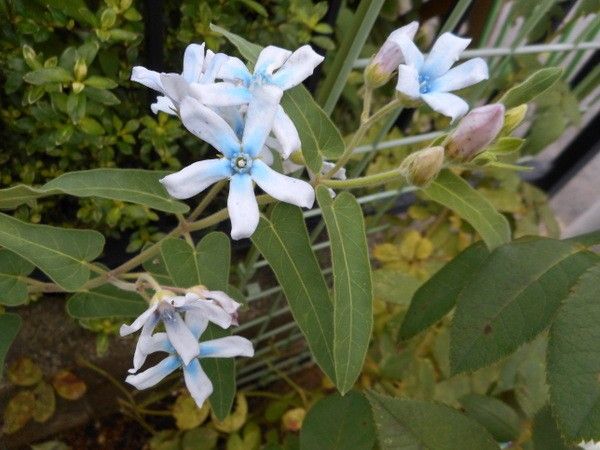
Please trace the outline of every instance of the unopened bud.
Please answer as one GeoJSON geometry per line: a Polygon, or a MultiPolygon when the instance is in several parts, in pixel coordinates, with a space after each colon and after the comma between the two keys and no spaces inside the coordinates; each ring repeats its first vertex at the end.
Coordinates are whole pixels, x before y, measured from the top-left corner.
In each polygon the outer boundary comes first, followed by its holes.
{"type": "Polygon", "coordinates": [[[446,146],[446,152],[449,158],[462,162],[470,161],[496,138],[502,128],[504,121],[504,114],[505,110],[503,104],[491,104],[474,109],[461,119],[456,130],[452,133],[446,146]]]}
{"type": "Polygon", "coordinates": [[[407,25],[398,29],[391,33],[377,53],[372,59],[369,64],[365,69],[364,76],[366,85],[372,88],[380,87],[390,79],[392,74],[404,60],[403,54],[400,46],[399,41],[403,39],[408,39],[412,40],[418,28],[418,22],[415,21],[407,25]]]}
{"type": "Polygon", "coordinates": [[[85,88],[85,84],[81,82],[77,81],[75,81],[72,83],[72,87],[73,93],[78,94],[85,88]]]}
{"type": "Polygon", "coordinates": [[[74,71],[75,79],[78,81],[84,80],[87,74],[87,65],[83,59],[79,58],[76,62],[74,67],[74,71]]]}
{"type": "Polygon", "coordinates": [[[436,146],[420,150],[407,156],[402,163],[400,167],[400,171],[405,177],[409,184],[420,187],[425,187],[431,183],[438,175],[442,167],[444,159],[444,148],[440,146],[436,146]]]}
{"type": "Polygon", "coordinates": [[[524,119],[528,109],[527,104],[522,104],[518,106],[507,110],[504,116],[504,124],[500,132],[501,135],[505,136],[510,134],[524,119]]]}
{"type": "Polygon", "coordinates": [[[289,157],[289,158],[294,164],[301,165],[306,165],[302,152],[299,150],[292,152],[289,157]]]}

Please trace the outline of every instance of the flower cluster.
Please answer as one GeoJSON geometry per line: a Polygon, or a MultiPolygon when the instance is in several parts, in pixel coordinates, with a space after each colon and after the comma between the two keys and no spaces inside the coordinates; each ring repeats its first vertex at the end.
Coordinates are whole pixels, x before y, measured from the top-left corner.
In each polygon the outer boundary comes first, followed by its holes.
{"type": "Polygon", "coordinates": [[[309,209],[314,204],[314,189],[308,182],[278,173],[268,165],[272,160],[272,150],[286,158],[301,147],[298,133],[292,121],[280,105],[283,92],[301,83],[323,59],[307,45],[293,52],[273,46],[266,47],[259,55],[252,74],[238,58],[205,51],[204,45],[191,44],[185,51],[182,74],[169,74],[153,72],[142,67],[134,67],[131,80],[139,82],[161,93],[151,109],[178,115],[187,129],[196,136],[210,144],[222,154],[221,158],[199,161],[160,180],[174,198],[185,199],[198,194],[217,181],[230,179],[230,187],[227,205],[232,226],[231,235],[234,240],[251,236],[258,224],[259,212],[254,192],[254,183],[273,198],[309,209]]]}
{"type": "Polygon", "coordinates": [[[160,291],[155,294],[148,309],[143,313],[130,325],[122,325],[120,331],[121,337],[141,330],[134,354],[133,366],[126,381],[139,389],[145,389],[153,386],[178,368],[183,368],[185,384],[199,408],[212,392],[212,383],[202,369],[199,360],[203,358],[223,358],[239,356],[251,357],[254,353],[252,342],[240,336],[230,336],[217,339],[199,342],[200,337],[211,322],[224,329],[237,324],[237,310],[240,305],[223,292],[197,288],[192,289],[183,296],[178,296],[168,291],[160,291]],[[156,365],[139,373],[149,355],[156,352],[164,352],[169,355],[156,365]],[[153,333],[161,322],[164,327],[164,332],[153,333]]]}

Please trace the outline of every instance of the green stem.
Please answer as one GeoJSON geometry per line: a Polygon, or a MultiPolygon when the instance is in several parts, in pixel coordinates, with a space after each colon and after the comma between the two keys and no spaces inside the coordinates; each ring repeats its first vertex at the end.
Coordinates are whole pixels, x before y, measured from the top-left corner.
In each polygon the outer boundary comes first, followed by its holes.
{"type": "Polygon", "coordinates": [[[402,176],[398,169],[393,169],[388,171],[362,177],[345,180],[333,180],[323,179],[319,183],[332,188],[341,189],[353,189],[383,184],[392,181],[396,181],[402,176]]]}
{"type": "Polygon", "coordinates": [[[223,180],[215,184],[211,188],[198,205],[190,214],[187,221],[193,221],[197,219],[200,215],[208,206],[212,201],[224,187],[227,181],[223,180]]]}

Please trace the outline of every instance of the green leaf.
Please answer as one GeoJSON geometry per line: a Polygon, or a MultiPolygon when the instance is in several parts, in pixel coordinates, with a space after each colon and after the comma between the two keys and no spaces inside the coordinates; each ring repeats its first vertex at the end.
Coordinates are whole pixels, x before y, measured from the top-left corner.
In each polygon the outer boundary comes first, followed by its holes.
{"type": "Polygon", "coordinates": [[[65,194],[81,197],[96,197],[124,201],[144,205],[157,210],[173,213],[184,213],[190,210],[188,206],[171,198],[165,188],[158,181],[169,172],[132,169],[92,169],[92,170],[69,172],[62,175],[37,188],[24,185],[19,185],[6,189],[0,190],[0,208],[8,209],[16,207],[21,204],[30,202],[36,199],[52,195],[65,194]]]}
{"type": "Polygon", "coordinates": [[[66,309],[69,315],[77,319],[114,318],[112,317],[125,318],[136,317],[146,310],[148,305],[144,299],[136,293],[122,290],[110,284],[106,284],[98,288],[89,291],[79,292],[71,296],[67,302],[66,309]]]}
{"type": "MultiPolygon", "coordinates": [[[[298,131],[302,146],[302,152],[307,165],[314,173],[319,173],[322,163],[319,153],[327,158],[336,158],[344,152],[345,146],[343,139],[339,131],[328,116],[314,100],[306,88],[300,85],[292,89],[285,91],[281,104],[294,123],[298,131]]],[[[262,48],[218,26],[211,24],[211,30],[220,33],[234,45],[247,60],[254,64],[262,48]]]]}
{"type": "Polygon", "coordinates": [[[470,224],[480,235],[490,250],[510,241],[511,236],[510,227],[505,217],[494,209],[487,199],[469,185],[465,180],[446,169],[442,171],[439,175],[424,192],[429,198],[452,210],[470,224]]]}
{"type": "Polygon", "coordinates": [[[21,318],[16,314],[8,313],[0,314],[0,379],[2,378],[5,358],[10,346],[20,330],[22,322],[21,318]]]}
{"type": "Polygon", "coordinates": [[[371,31],[385,0],[362,0],[359,5],[353,17],[352,23],[349,30],[348,39],[343,39],[334,59],[327,72],[327,76],[320,87],[318,99],[328,116],[331,114],[345,86],[354,64],[360,53],[371,31]]]}
{"type": "Polygon", "coordinates": [[[99,256],[104,246],[104,237],[96,231],[59,228],[45,225],[36,225],[23,222],[4,214],[0,214],[0,245],[18,254],[39,268],[64,289],[68,291],[74,291],[81,287],[89,278],[90,273],[89,262],[99,256]]]}
{"type": "Polygon", "coordinates": [[[457,296],[475,273],[479,270],[483,263],[489,255],[487,248],[480,242],[471,246],[462,252],[437,272],[424,284],[418,289],[413,298],[409,308],[404,318],[399,334],[400,339],[411,338],[443,318],[455,305],[457,296]]]}
{"type": "Polygon", "coordinates": [[[463,450],[467,449],[488,450],[499,450],[498,445],[485,429],[478,423],[448,406],[416,400],[398,399],[381,395],[371,391],[366,394],[372,408],[380,447],[384,450],[415,450],[419,449],[440,450],[463,450]]]}
{"type": "Polygon", "coordinates": [[[316,361],[324,372],[331,380],[335,380],[335,373],[333,361],[333,307],[325,281],[311,247],[303,217],[299,208],[285,203],[277,203],[273,209],[270,220],[261,215],[259,225],[252,238],[253,242],[271,266],[285,294],[295,319],[306,338],[309,346],[316,361]]]}
{"type": "Polygon", "coordinates": [[[567,446],[564,442],[551,411],[550,406],[546,406],[536,414],[533,424],[532,442],[535,450],[579,450],[582,448],[578,446],[567,446]]]}
{"type": "Polygon", "coordinates": [[[560,429],[568,440],[600,440],[600,299],[598,287],[600,283],[600,265],[598,264],[585,273],[561,307],[551,327],[547,358],[547,374],[550,387],[550,403],[560,429]]]}
{"type": "Polygon", "coordinates": [[[119,85],[113,80],[109,78],[97,76],[93,75],[84,80],[84,84],[91,87],[101,89],[113,89],[119,85]]]}
{"type": "Polygon", "coordinates": [[[503,402],[495,398],[476,394],[468,394],[460,398],[460,402],[468,415],[484,426],[497,442],[507,442],[517,439],[520,433],[521,425],[521,421],[515,410],[503,402]]]}
{"type": "Polygon", "coordinates": [[[543,238],[523,238],[498,248],[482,263],[480,268],[464,287],[458,296],[456,309],[451,329],[451,368],[454,373],[474,370],[489,364],[516,350],[520,345],[531,340],[548,326],[561,303],[583,272],[600,259],[597,255],[565,242],[543,238]]]}
{"type": "Polygon", "coordinates": [[[73,75],[61,67],[53,67],[51,68],[44,68],[35,70],[24,75],[23,79],[28,83],[36,85],[40,85],[48,83],[65,83],[73,80],[73,75]]]}
{"type": "Polygon", "coordinates": [[[320,185],[317,189],[317,197],[327,229],[330,240],[334,281],[333,308],[333,353],[335,373],[335,384],[342,394],[350,390],[361,371],[369,344],[373,323],[373,315],[371,271],[362,210],[355,198],[348,192],[342,192],[333,200],[327,188],[320,185]]]}
{"type": "Polygon", "coordinates": [[[562,68],[558,67],[550,67],[538,70],[530,76],[524,81],[518,85],[511,88],[500,98],[499,102],[504,104],[506,108],[512,108],[531,101],[539,95],[546,91],[558,81],[562,75],[562,68]]]}
{"type": "MultiPolygon", "coordinates": [[[[202,284],[211,290],[228,291],[228,286],[231,248],[229,238],[221,232],[212,232],[205,236],[195,248],[182,239],[167,239],[161,245],[161,255],[168,273],[174,284],[179,287],[189,287],[202,284]]],[[[209,358],[201,361],[201,365],[213,383],[213,392],[210,397],[211,406],[216,416],[222,420],[229,414],[234,400],[236,388],[235,375],[235,361],[231,358],[209,358]]],[[[231,334],[229,330],[223,330],[211,323],[202,336],[203,341],[227,336],[231,334]]]]}
{"type": "Polygon", "coordinates": [[[108,106],[120,104],[120,100],[113,93],[108,90],[104,89],[98,89],[91,86],[85,88],[84,92],[89,99],[108,106]]]}
{"type": "Polygon", "coordinates": [[[496,142],[492,145],[485,151],[499,155],[504,155],[518,151],[524,144],[525,140],[521,138],[506,136],[507,137],[502,137],[496,142]]]}
{"type": "Polygon", "coordinates": [[[374,298],[390,303],[401,305],[405,307],[409,304],[411,299],[421,284],[420,280],[407,273],[391,269],[379,269],[372,272],[372,277],[374,294],[374,298]]]}
{"type": "Polygon", "coordinates": [[[343,396],[335,393],[319,400],[309,411],[303,422],[300,434],[300,450],[372,450],[375,443],[375,432],[370,405],[363,395],[354,390],[343,396]]]}
{"type": "Polygon", "coordinates": [[[27,261],[15,254],[5,249],[0,249],[0,305],[13,306],[20,305],[26,302],[28,298],[27,284],[23,278],[27,276],[33,271],[34,266],[27,261]]]}

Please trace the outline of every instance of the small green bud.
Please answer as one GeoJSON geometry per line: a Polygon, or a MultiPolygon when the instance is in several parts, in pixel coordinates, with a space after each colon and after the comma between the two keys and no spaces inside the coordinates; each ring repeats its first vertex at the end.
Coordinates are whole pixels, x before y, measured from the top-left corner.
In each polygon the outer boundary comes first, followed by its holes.
{"type": "Polygon", "coordinates": [[[73,93],[78,94],[82,91],[85,87],[84,83],[77,81],[75,81],[72,83],[72,87],[73,93]]]}
{"type": "Polygon", "coordinates": [[[524,119],[528,109],[527,104],[522,104],[510,109],[505,113],[504,118],[504,124],[500,132],[500,135],[505,136],[510,134],[524,119]]]}
{"type": "Polygon", "coordinates": [[[405,177],[409,184],[420,187],[427,187],[438,175],[442,167],[444,160],[444,148],[440,146],[436,146],[417,151],[407,156],[403,161],[399,169],[400,173],[405,177]]]}
{"type": "Polygon", "coordinates": [[[298,150],[299,151],[295,151],[290,154],[289,159],[294,163],[300,165],[306,165],[302,152],[298,150]]]}
{"type": "Polygon", "coordinates": [[[40,68],[40,64],[36,59],[37,55],[33,48],[27,45],[23,45],[23,46],[22,50],[24,59],[26,63],[30,68],[35,70],[40,68]]]}
{"type": "Polygon", "coordinates": [[[76,62],[73,70],[75,78],[77,81],[81,81],[86,78],[87,72],[87,65],[84,59],[82,58],[78,58],[76,62]]]}

